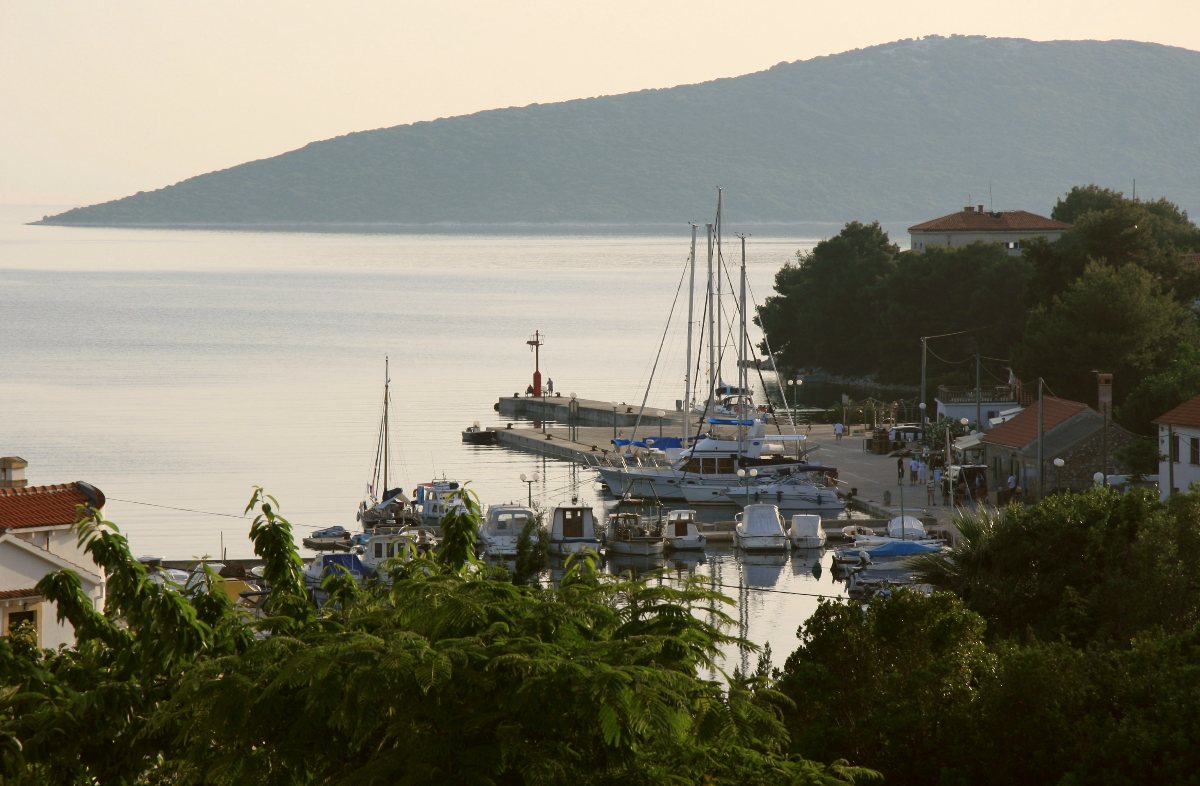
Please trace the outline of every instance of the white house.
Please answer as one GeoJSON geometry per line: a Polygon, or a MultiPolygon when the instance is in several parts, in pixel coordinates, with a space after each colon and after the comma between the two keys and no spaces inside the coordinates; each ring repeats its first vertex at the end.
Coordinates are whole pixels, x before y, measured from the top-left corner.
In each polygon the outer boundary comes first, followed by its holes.
{"type": "Polygon", "coordinates": [[[1072,225],[1025,211],[985,211],[983,205],[965,207],[961,211],[909,227],[911,250],[922,251],[932,247],[959,247],[978,242],[1001,244],[1011,256],[1020,256],[1023,241],[1039,237],[1053,241],[1059,239],[1072,225]]]}
{"type": "Polygon", "coordinates": [[[1172,494],[1187,491],[1192,484],[1200,483],[1200,396],[1196,396],[1154,420],[1158,427],[1159,475],[1160,499],[1164,500],[1172,494]]]}
{"type": "Polygon", "coordinates": [[[104,578],[90,558],[77,543],[73,525],[77,518],[76,505],[84,505],[97,509],[103,508],[105,498],[100,490],[84,482],[38,486],[25,486],[23,459],[7,457],[0,460],[4,470],[0,483],[0,635],[7,635],[18,624],[31,623],[36,629],[38,646],[50,648],[75,644],[75,635],[70,623],[57,621],[57,606],[36,592],[35,586],[42,577],[57,570],[70,569],[78,575],[83,589],[98,610],[103,610],[105,595],[104,578]]]}

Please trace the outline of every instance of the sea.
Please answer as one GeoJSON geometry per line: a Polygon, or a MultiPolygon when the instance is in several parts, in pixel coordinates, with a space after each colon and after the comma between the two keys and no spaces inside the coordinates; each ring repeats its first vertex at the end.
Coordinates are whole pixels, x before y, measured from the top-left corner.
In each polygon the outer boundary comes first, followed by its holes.
{"type": "MultiPolygon", "coordinates": [[[[501,424],[495,402],[530,385],[536,364],[528,340],[540,336],[536,362],[560,394],[672,409],[684,398],[690,226],[659,234],[445,234],[72,228],[28,225],[62,206],[0,206],[0,454],[28,460],[27,478],[34,485],[86,480],[106,494],[106,512],[139,556],[239,558],[252,556],[245,507],[255,485],[275,497],[299,536],[338,523],[355,530],[355,513],[373,475],[388,368],[393,484],[408,488],[440,477],[468,483],[485,504],[531,499],[546,510],[576,495],[601,511],[611,506],[590,469],[500,447],[462,444],[462,428],[501,424]]],[[[845,585],[834,580],[827,552],[744,559],[728,548],[712,548],[702,557],[668,564],[674,573],[699,575],[738,601],[732,613],[747,638],[771,646],[777,664],[795,647],[796,630],[822,597],[845,597],[845,585]]],[[[744,248],[750,305],[772,296],[775,273],[820,238],[749,235],[744,248]]],[[[735,336],[739,320],[735,297],[742,248],[728,242],[738,228],[726,226],[719,320],[724,337],[735,336]]],[[[761,396],[778,383],[754,372],[750,380],[761,396]]],[[[703,288],[706,260],[701,236],[697,286],[703,288]]],[[[692,321],[705,320],[703,295],[697,295],[692,321]]],[[[736,364],[729,360],[721,375],[736,382],[736,364]]],[[[763,337],[752,324],[749,338],[756,346],[763,337]]]]}

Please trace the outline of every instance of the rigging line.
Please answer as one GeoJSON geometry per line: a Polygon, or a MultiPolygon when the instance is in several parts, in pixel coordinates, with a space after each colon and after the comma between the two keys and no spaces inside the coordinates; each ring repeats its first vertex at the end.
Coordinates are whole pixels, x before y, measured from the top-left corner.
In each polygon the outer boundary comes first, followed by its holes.
{"type": "Polygon", "coordinates": [[[153,503],[123,499],[107,496],[108,501],[147,506],[205,515],[214,516],[227,517],[246,520],[250,518],[245,514],[239,514],[220,513],[179,507],[153,503]]]}
{"type": "Polygon", "coordinates": [[[968,329],[950,333],[935,335],[925,336],[919,337],[927,341],[931,339],[961,335],[985,329],[984,327],[976,327],[968,329]]]}
{"type": "Polygon", "coordinates": [[[974,361],[974,354],[970,355],[961,360],[953,361],[943,358],[942,357],[926,347],[926,352],[934,358],[947,364],[956,365],[974,361]]]}
{"type": "Polygon", "coordinates": [[[676,292],[669,310],[667,320],[656,356],[650,372],[650,379],[645,388],[642,401],[633,428],[631,437],[636,437],[640,427],[653,380],[665,345],[675,310],[689,267],[685,264],[680,276],[676,292]]]}

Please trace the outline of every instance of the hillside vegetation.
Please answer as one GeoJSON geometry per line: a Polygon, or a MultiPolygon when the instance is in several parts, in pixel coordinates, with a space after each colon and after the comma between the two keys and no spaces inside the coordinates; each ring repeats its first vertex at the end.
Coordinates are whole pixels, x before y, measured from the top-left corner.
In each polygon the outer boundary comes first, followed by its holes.
{"type": "Polygon", "coordinates": [[[763,72],[674,88],[480,113],[346,135],[148,192],[50,217],[44,223],[90,225],[362,225],[405,226],[609,224],[628,228],[660,223],[674,225],[709,213],[713,185],[725,186],[728,223],[922,220],[952,212],[967,201],[984,202],[991,187],[994,208],[1045,211],[1072,183],[1091,183],[1126,190],[1136,178],[1139,192],[1151,197],[1168,195],[1184,208],[1200,206],[1200,148],[1193,139],[1200,122],[1200,52],[1127,41],[1037,42],[976,37],[930,38],[897,42],[773,67],[763,72]]]}

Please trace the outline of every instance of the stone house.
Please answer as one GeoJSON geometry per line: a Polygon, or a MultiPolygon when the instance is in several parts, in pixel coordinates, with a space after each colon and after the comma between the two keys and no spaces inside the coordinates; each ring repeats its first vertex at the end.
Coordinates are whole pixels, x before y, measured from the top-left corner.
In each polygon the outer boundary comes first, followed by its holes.
{"type": "Polygon", "coordinates": [[[78,543],[73,526],[77,518],[76,506],[84,505],[97,509],[103,508],[105,497],[100,490],[85,482],[28,487],[24,475],[25,461],[16,457],[0,458],[0,635],[7,635],[18,624],[30,623],[35,627],[38,646],[50,648],[75,644],[75,633],[70,623],[57,621],[57,606],[36,592],[35,586],[44,575],[63,569],[73,570],[79,577],[82,588],[99,611],[103,609],[105,594],[104,577],[78,543]]]}
{"type": "Polygon", "coordinates": [[[1039,406],[1036,401],[1012,418],[996,426],[981,438],[984,449],[984,461],[988,465],[990,488],[999,489],[1003,499],[1008,477],[1013,476],[1027,500],[1035,499],[1039,490],[1039,478],[1043,495],[1057,489],[1084,490],[1093,484],[1097,472],[1109,476],[1128,473],[1128,469],[1115,456],[1121,448],[1138,440],[1137,436],[1109,420],[1101,413],[1082,403],[1044,395],[1041,406],[1042,469],[1038,462],[1039,425],[1039,406]],[[1054,460],[1061,459],[1061,466],[1054,460]]]}
{"type": "Polygon", "coordinates": [[[985,211],[983,205],[965,207],[961,211],[909,227],[911,249],[919,252],[931,247],[960,247],[978,242],[999,244],[1005,247],[1010,256],[1020,256],[1023,241],[1040,237],[1052,241],[1059,239],[1072,225],[1025,211],[985,211]]]}
{"type": "Polygon", "coordinates": [[[1164,500],[1172,494],[1186,492],[1193,484],[1200,483],[1200,396],[1196,396],[1160,416],[1154,421],[1158,428],[1159,478],[1160,499],[1164,500]]]}

